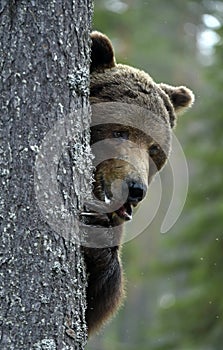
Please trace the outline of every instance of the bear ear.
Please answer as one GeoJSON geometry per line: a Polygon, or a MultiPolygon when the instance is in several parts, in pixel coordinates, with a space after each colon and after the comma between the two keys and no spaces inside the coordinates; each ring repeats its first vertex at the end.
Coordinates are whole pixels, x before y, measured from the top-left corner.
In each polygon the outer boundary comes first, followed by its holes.
{"type": "Polygon", "coordinates": [[[97,31],[93,31],[91,34],[92,45],[91,50],[91,62],[90,71],[92,72],[98,70],[103,70],[107,68],[111,68],[115,66],[115,57],[114,52],[111,41],[109,40],[107,36],[97,31]]]}
{"type": "Polygon", "coordinates": [[[177,114],[179,114],[188,108],[191,107],[194,101],[194,95],[192,91],[186,87],[182,86],[178,87],[174,87],[166,84],[161,83],[159,86],[169,97],[176,113],[177,114]]]}

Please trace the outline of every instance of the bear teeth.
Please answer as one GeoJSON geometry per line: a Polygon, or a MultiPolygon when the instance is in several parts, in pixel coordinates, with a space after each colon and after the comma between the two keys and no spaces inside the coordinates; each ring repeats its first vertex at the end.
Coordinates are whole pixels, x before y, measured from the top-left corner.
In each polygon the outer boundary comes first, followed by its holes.
{"type": "Polygon", "coordinates": [[[127,203],[126,203],[118,210],[116,212],[120,218],[124,219],[126,221],[132,220],[132,209],[131,204],[127,203]]]}
{"type": "Polygon", "coordinates": [[[104,200],[106,204],[111,204],[111,200],[108,198],[106,194],[105,195],[104,200]]]}

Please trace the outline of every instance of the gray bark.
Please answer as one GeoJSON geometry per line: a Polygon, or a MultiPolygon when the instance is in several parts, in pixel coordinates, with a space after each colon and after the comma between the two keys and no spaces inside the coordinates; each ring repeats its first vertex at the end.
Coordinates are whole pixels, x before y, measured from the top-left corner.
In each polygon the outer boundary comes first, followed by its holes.
{"type": "Polygon", "coordinates": [[[13,0],[0,2],[0,64],[1,74],[0,93],[1,97],[0,134],[0,220],[1,226],[0,251],[0,350],[83,349],[86,342],[86,325],[84,321],[86,276],[79,245],[71,234],[78,234],[78,221],[74,219],[90,191],[91,167],[91,160],[88,146],[89,142],[89,133],[84,131],[89,125],[88,103],[89,65],[89,34],[91,22],[92,8],[91,0],[54,0],[44,1],[13,0]],[[55,203],[53,184],[57,180],[60,203],[55,203]],[[61,215],[61,207],[69,212],[64,221],[61,215]],[[57,174],[50,173],[52,163],[57,174]],[[66,219],[74,217],[68,225],[66,219]],[[44,149],[43,140],[47,141],[44,149]]]}

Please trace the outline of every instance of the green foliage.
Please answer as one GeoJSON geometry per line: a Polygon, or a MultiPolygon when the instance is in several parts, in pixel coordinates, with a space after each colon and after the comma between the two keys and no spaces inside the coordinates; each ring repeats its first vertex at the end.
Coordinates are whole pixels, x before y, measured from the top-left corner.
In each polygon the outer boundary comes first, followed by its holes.
{"type": "MultiPolygon", "coordinates": [[[[196,97],[196,104],[187,116],[181,118],[177,130],[177,135],[184,149],[188,164],[190,176],[189,191],[185,208],[177,223],[166,235],[159,235],[159,223],[154,223],[139,237],[124,247],[123,259],[128,280],[127,291],[128,296],[125,305],[119,314],[105,330],[103,336],[96,337],[88,347],[92,349],[143,350],[221,350],[223,341],[223,280],[222,276],[223,256],[223,187],[222,183],[223,145],[223,115],[222,102],[223,80],[223,43],[222,39],[216,44],[212,54],[202,55],[197,44],[198,33],[208,29],[202,21],[202,14],[214,15],[222,24],[223,16],[223,1],[180,1],[174,0],[128,1],[122,2],[128,5],[123,12],[111,11],[105,6],[112,2],[104,0],[96,1],[94,27],[108,34],[114,40],[118,60],[141,68],[149,72],[156,81],[163,81],[173,84],[186,84],[194,90],[196,97]]],[[[223,39],[223,26],[214,31],[223,39]]]]}

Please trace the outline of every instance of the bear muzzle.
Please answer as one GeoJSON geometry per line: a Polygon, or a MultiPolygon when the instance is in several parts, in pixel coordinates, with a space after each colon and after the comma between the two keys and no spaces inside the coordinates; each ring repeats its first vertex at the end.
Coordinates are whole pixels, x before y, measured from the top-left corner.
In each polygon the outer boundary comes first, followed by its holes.
{"type": "Polygon", "coordinates": [[[144,198],[146,194],[147,190],[146,186],[140,182],[132,181],[131,180],[128,184],[128,195],[127,200],[119,209],[115,211],[115,213],[120,219],[124,221],[128,221],[132,219],[132,208],[137,206],[144,198]]]}

